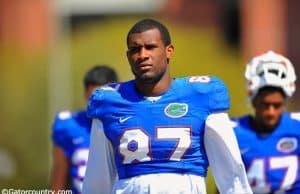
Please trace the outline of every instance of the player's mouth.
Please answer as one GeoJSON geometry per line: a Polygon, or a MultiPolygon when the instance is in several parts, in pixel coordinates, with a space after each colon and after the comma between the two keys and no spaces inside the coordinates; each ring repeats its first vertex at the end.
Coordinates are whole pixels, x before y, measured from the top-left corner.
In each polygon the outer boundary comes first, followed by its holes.
{"type": "Polygon", "coordinates": [[[141,71],[146,71],[151,69],[152,67],[152,65],[151,64],[141,63],[137,65],[137,68],[141,71]]]}

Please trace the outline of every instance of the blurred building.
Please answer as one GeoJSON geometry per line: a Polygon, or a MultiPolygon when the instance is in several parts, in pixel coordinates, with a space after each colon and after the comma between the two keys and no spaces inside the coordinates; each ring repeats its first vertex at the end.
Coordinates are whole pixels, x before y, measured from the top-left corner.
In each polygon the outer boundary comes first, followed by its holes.
{"type": "Polygon", "coordinates": [[[53,13],[48,4],[47,1],[37,0],[28,0],[24,1],[10,0],[0,0],[0,41],[2,46],[11,44],[24,50],[31,50],[44,48],[48,41],[51,32],[49,28],[53,18],[53,13]]]}
{"type": "MultiPolygon", "coordinates": [[[[170,0],[164,8],[163,13],[166,17],[171,18],[179,22],[188,23],[195,25],[199,25],[216,29],[221,33],[229,45],[236,47],[240,49],[244,60],[248,60],[253,56],[271,49],[288,57],[294,65],[299,78],[296,84],[300,86],[300,27],[299,22],[300,14],[299,10],[300,6],[300,1],[294,0],[221,0],[191,0],[187,1],[181,0],[170,0]]],[[[300,91],[297,89],[294,100],[300,98],[300,91]]]]}
{"type": "MultiPolygon", "coordinates": [[[[299,35],[300,30],[299,21],[300,14],[298,10],[300,7],[300,2],[296,0],[211,0],[191,0],[187,1],[181,0],[116,0],[112,1],[102,0],[58,0],[54,1],[40,0],[28,0],[24,1],[8,0],[2,0],[0,3],[0,42],[5,44],[11,42],[26,50],[33,50],[42,48],[49,43],[49,39],[57,30],[54,23],[56,17],[64,18],[74,23],[83,21],[85,17],[92,19],[100,15],[126,14],[151,13],[158,13],[168,19],[193,25],[198,25],[204,27],[214,28],[220,31],[229,44],[241,49],[244,58],[247,59],[256,54],[266,50],[272,49],[288,56],[292,61],[296,67],[297,74],[300,75],[300,57],[299,53],[300,49],[300,39],[299,35]]],[[[300,96],[299,91],[296,96],[300,96]]],[[[300,84],[299,78],[297,85],[300,84]]]]}
{"type": "Polygon", "coordinates": [[[146,13],[150,13],[156,10],[160,9],[160,7],[164,5],[165,0],[116,0],[112,1],[102,0],[56,0],[52,1],[48,0],[26,0],[21,1],[13,0],[0,0],[0,40],[2,44],[12,44],[27,51],[33,51],[37,49],[45,48],[49,42],[49,39],[53,38],[53,34],[57,33],[61,29],[57,29],[57,21],[66,22],[66,20],[69,22],[76,22],[85,17],[91,18],[101,15],[106,15],[123,14],[127,13],[131,14],[146,13]]]}

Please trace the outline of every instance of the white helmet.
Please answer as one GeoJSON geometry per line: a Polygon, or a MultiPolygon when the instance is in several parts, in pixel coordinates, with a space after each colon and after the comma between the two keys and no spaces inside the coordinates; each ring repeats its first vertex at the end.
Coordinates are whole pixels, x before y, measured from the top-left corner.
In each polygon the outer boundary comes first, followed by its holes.
{"type": "Polygon", "coordinates": [[[272,86],[281,88],[283,90],[287,97],[291,97],[295,91],[296,87],[295,86],[296,77],[293,65],[292,64],[289,59],[272,51],[267,52],[255,57],[247,64],[246,68],[245,75],[247,82],[247,87],[248,93],[251,99],[256,96],[259,89],[266,86],[272,86]]]}

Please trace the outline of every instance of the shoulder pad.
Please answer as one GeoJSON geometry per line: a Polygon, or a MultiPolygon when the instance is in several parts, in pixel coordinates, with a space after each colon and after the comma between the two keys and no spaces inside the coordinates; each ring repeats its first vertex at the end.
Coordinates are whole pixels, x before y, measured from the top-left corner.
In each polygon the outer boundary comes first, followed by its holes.
{"type": "Polygon", "coordinates": [[[69,124],[67,123],[73,118],[72,113],[71,111],[65,110],[66,111],[62,111],[56,114],[54,122],[52,127],[54,131],[55,130],[59,130],[67,127],[65,126],[69,124]]]}
{"type": "Polygon", "coordinates": [[[68,119],[72,117],[72,112],[68,110],[64,110],[66,111],[62,111],[57,114],[57,119],[64,120],[68,119]]]}
{"type": "Polygon", "coordinates": [[[91,118],[99,118],[103,115],[105,108],[105,106],[111,103],[111,101],[115,100],[115,96],[118,95],[121,84],[119,83],[115,83],[111,84],[108,84],[101,87],[95,90],[90,97],[88,102],[87,109],[87,116],[91,118]]]}
{"type": "Polygon", "coordinates": [[[73,121],[73,115],[71,111],[60,111],[55,117],[54,124],[53,122],[52,129],[52,139],[54,144],[65,149],[66,145],[67,144],[68,144],[69,129],[74,126],[73,121]]]}
{"type": "Polygon", "coordinates": [[[296,120],[300,121],[300,112],[294,112],[290,113],[291,118],[296,120]]]}
{"type": "Polygon", "coordinates": [[[193,77],[189,77],[189,82],[195,91],[202,94],[203,95],[207,95],[208,101],[208,105],[210,112],[216,112],[225,111],[229,109],[230,107],[230,100],[228,90],[225,84],[218,78],[214,76],[191,76],[193,77]]]}
{"type": "Polygon", "coordinates": [[[121,84],[119,83],[109,83],[111,84],[107,84],[105,85],[100,87],[100,89],[114,91],[118,91],[119,88],[121,84]]]}
{"type": "Polygon", "coordinates": [[[90,97],[88,102],[87,109],[87,115],[92,118],[97,117],[97,116],[101,110],[102,109],[96,108],[102,105],[100,104],[103,104],[104,94],[105,96],[105,91],[109,90],[111,90],[105,87],[101,87],[101,88],[95,90],[90,97]]]}

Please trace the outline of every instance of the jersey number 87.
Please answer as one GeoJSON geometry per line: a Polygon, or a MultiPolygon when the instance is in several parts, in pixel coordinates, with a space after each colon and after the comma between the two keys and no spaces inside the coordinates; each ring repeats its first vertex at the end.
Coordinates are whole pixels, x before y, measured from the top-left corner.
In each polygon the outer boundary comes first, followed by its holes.
{"type": "MultiPolygon", "coordinates": [[[[120,139],[119,150],[124,159],[123,160],[123,164],[129,164],[137,161],[142,162],[151,161],[150,150],[151,145],[150,144],[151,140],[151,136],[144,130],[140,128],[130,129],[125,131],[122,135],[120,139]]],[[[183,156],[191,144],[191,128],[187,127],[160,127],[156,129],[156,135],[155,140],[160,141],[166,140],[167,141],[173,141],[177,142],[175,146],[171,152],[168,159],[175,161],[180,161],[183,156]]]]}

